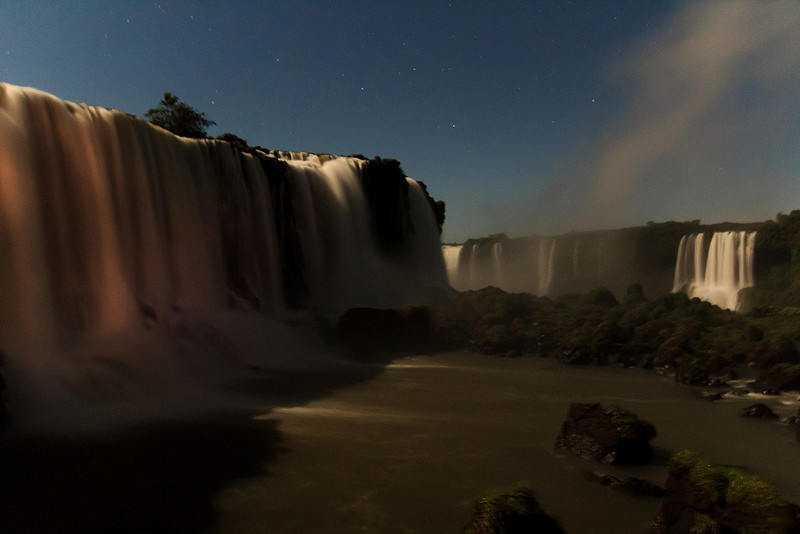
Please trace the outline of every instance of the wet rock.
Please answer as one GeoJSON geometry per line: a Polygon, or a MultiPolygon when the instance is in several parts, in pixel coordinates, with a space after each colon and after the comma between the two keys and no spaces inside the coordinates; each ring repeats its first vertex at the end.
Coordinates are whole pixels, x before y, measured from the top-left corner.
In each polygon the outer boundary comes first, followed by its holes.
{"type": "Polygon", "coordinates": [[[744,408],[739,412],[743,416],[764,419],[777,419],[778,417],[771,409],[762,403],[755,403],[744,408]]]}
{"type": "Polygon", "coordinates": [[[576,403],[570,406],[567,416],[555,444],[555,449],[564,449],[575,455],[584,459],[616,464],[639,464],[651,462],[652,452],[649,442],[656,434],[654,427],[634,414],[616,406],[608,405],[576,403]]]}
{"type": "Polygon", "coordinates": [[[797,413],[795,417],[796,417],[795,427],[796,433],[796,437],[797,441],[800,441],[800,408],[799,408],[797,413]]]}
{"type": "Polygon", "coordinates": [[[682,534],[691,532],[717,533],[760,532],[774,534],[787,534],[800,532],[800,508],[782,498],[774,487],[762,480],[738,470],[713,464],[699,455],[690,451],[683,451],[676,454],[670,462],[670,470],[666,485],[666,492],[659,513],[653,523],[653,532],[657,534],[682,534]]]}
{"type": "Polygon", "coordinates": [[[548,515],[539,505],[532,491],[528,487],[520,486],[501,490],[491,493],[478,500],[475,504],[470,522],[462,531],[466,534],[486,534],[495,533],[518,534],[528,533],[553,534],[563,534],[563,530],[555,519],[548,515]]]}
{"type": "Polygon", "coordinates": [[[793,390],[800,390],[800,364],[793,365],[787,364],[778,364],[764,371],[760,377],[752,383],[751,387],[757,391],[771,391],[776,393],[780,391],[793,390]]]}
{"type": "Polygon", "coordinates": [[[713,401],[720,400],[724,398],[724,392],[703,392],[702,394],[702,398],[706,400],[713,401]]]}
{"type": "Polygon", "coordinates": [[[608,474],[599,475],[593,474],[601,485],[608,487],[615,490],[630,494],[630,495],[647,497],[654,496],[664,496],[665,489],[646,480],[633,477],[628,477],[621,479],[615,476],[608,474]]]}

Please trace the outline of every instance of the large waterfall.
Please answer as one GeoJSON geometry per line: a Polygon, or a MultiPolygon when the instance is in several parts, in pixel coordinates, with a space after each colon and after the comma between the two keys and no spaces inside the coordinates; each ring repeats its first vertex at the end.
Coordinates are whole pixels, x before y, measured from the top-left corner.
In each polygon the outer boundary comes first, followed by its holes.
{"type": "Polygon", "coordinates": [[[646,240],[630,229],[616,231],[573,233],[556,236],[542,236],[519,238],[510,238],[500,235],[469,241],[459,245],[445,245],[443,250],[451,286],[461,291],[493,286],[512,292],[526,292],[540,296],[556,297],[568,293],[586,293],[600,286],[604,286],[623,296],[629,284],[642,282],[650,292],[667,292],[670,288],[674,252],[670,253],[668,268],[670,280],[662,284],[663,270],[658,257],[648,250],[646,240]]]}
{"type": "Polygon", "coordinates": [[[294,155],[240,152],[222,141],[182,139],[122,112],[66,102],[39,91],[0,83],[0,347],[10,388],[50,395],[54,388],[77,394],[115,395],[126,388],[145,389],[172,374],[198,373],[209,366],[215,375],[221,359],[240,367],[301,359],[287,341],[312,314],[331,317],[352,306],[396,306],[424,299],[428,288],[445,289],[447,282],[436,219],[427,195],[416,181],[402,177],[398,188],[396,233],[386,240],[375,220],[385,216],[366,191],[368,163],[358,159],[294,155]]]}
{"type": "Polygon", "coordinates": [[[673,292],[686,292],[690,297],[696,297],[710,302],[722,308],[736,310],[739,304],[738,297],[741,289],[753,286],[753,261],[756,232],[740,231],[713,232],[710,240],[706,246],[706,235],[702,233],[686,235],[680,240],[675,268],[673,292]]]}

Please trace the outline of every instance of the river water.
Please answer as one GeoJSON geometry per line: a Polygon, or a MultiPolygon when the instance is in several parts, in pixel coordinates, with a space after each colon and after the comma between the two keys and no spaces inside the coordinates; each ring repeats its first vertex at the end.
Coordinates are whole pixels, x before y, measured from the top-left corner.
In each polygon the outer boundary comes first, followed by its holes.
{"type": "MultiPolygon", "coordinates": [[[[666,478],[665,462],[673,451],[688,448],[702,452],[716,462],[743,467],[775,483],[788,499],[800,503],[800,446],[788,424],[743,419],[737,412],[755,399],[732,398],[713,402],[701,398],[698,389],[678,385],[671,379],[644,370],[565,366],[553,360],[534,358],[503,359],[462,353],[411,357],[393,362],[379,376],[335,391],[329,395],[300,406],[275,407],[257,418],[275,423],[282,437],[281,452],[269,466],[269,474],[231,484],[217,495],[220,532],[458,532],[466,522],[473,501],[487,490],[523,481],[531,484],[544,508],[558,518],[568,533],[645,533],[659,506],[661,499],[626,496],[597,484],[586,471],[646,478],[662,486],[666,478]],[[579,461],[552,449],[568,407],[572,402],[615,403],[642,416],[656,426],[654,466],[618,468],[579,461]]],[[[783,416],[796,411],[796,396],[761,399],[783,416]]]]}
{"type": "MultiPolygon", "coordinates": [[[[405,357],[386,365],[348,362],[290,372],[261,373],[258,379],[234,383],[213,415],[166,415],[160,420],[110,428],[104,421],[93,424],[100,432],[17,433],[0,442],[0,532],[53,532],[386,533],[458,533],[468,520],[472,503],[488,490],[526,481],[535,491],[542,506],[560,521],[568,533],[644,533],[659,509],[660,499],[628,496],[598,485],[587,472],[640,477],[663,486],[670,453],[685,448],[699,451],[715,462],[740,466],[773,482],[789,500],[800,503],[800,448],[789,425],[743,418],[737,412],[757,399],[735,397],[713,402],[701,398],[700,390],[679,385],[669,378],[638,369],[565,366],[554,360],[533,357],[498,358],[465,353],[405,357]],[[656,455],[653,465],[625,468],[580,461],[552,448],[569,406],[573,402],[615,403],[654,423],[658,434],[652,442],[656,455]]],[[[797,394],[760,399],[784,417],[797,411],[797,394]]]]}

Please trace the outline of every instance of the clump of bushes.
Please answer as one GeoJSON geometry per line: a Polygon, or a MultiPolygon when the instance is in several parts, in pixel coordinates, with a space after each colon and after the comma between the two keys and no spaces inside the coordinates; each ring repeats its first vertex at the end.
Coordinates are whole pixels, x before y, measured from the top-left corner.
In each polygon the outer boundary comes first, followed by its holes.
{"type": "Polygon", "coordinates": [[[521,485],[511,487],[493,491],[481,498],[475,503],[470,522],[462,531],[466,534],[511,534],[520,533],[563,534],[563,530],[555,519],[548,515],[540,506],[536,500],[533,492],[529,487],[521,485]]]}
{"type": "Polygon", "coordinates": [[[450,304],[433,309],[436,349],[470,349],[489,354],[517,354],[526,353],[555,357],[569,364],[613,364],[651,368],[674,374],[679,382],[694,385],[723,385],[725,381],[737,376],[735,368],[742,366],[765,369],[781,364],[799,364],[800,358],[796,345],[800,337],[800,329],[795,316],[782,309],[761,309],[748,313],[735,313],[678,292],[647,300],[639,284],[629,289],[621,303],[606,289],[600,288],[587,295],[568,295],[554,300],[522,293],[512,294],[493,287],[460,293],[450,304]]]}

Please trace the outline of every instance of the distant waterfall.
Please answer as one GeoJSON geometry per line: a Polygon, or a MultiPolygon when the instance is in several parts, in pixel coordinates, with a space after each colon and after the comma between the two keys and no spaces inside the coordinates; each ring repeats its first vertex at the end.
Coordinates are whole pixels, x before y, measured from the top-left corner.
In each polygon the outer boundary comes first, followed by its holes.
{"type": "Polygon", "coordinates": [[[544,237],[535,239],[535,244],[530,244],[521,250],[509,246],[507,239],[497,237],[474,241],[469,241],[462,245],[443,245],[443,255],[450,283],[453,288],[461,291],[478,289],[489,286],[493,286],[509,291],[524,291],[543,296],[550,295],[554,279],[557,244],[557,238],[544,237]]]}
{"type": "Polygon", "coordinates": [[[714,232],[707,247],[705,245],[705,235],[701,233],[686,235],[680,240],[675,268],[673,292],[685,292],[691,297],[697,297],[710,302],[722,308],[734,310],[738,307],[738,296],[740,289],[753,286],[753,261],[756,232],[738,231],[714,232]]]}
{"type": "MultiPolygon", "coordinates": [[[[262,153],[242,153],[223,141],[182,139],[122,112],[66,102],[39,91],[0,83],[0,350],[7,356],[6,369],[45,367],[54,372],[58,366],[43,362],[56,357],[64,365],[93,362],[114,374],[121,359],[114,354],[134,346],[131,335],[143,336],[174,356],[175,350],[193,354],[238,343],[267,359],[281,351],[279,342],[267,349],[219,326],[222,316],[239,314],[227,324],[235,330],[266,316],[304,310],[329,317],[353,306],[396,306],[416,302],[431,288],[448,288],[435,213],[419,183],[403,177],[396,190],[381,189],[382,200],[398,207],[396,225],[367,195],[366,163],[359,159],[291,153],[287,161],[262,153]],[[78,346],[85,348],[100,339],[106,344],[98,357],[70,356],[78,346]],[[394,234],[381,245],[375,211],[394,234]],[[187,349],[186,335],[199,346],[187,349]],[[206,325],[215,324],[213,337],[206,325]]],[[[131,357],[144,359],[158,351],[149,346],[131,357]]],[[[371,176],[374,187],[386,187],[380,176],[371,176]]],[[[267,329],[254,326],[259,336],[267,329]]]]}

